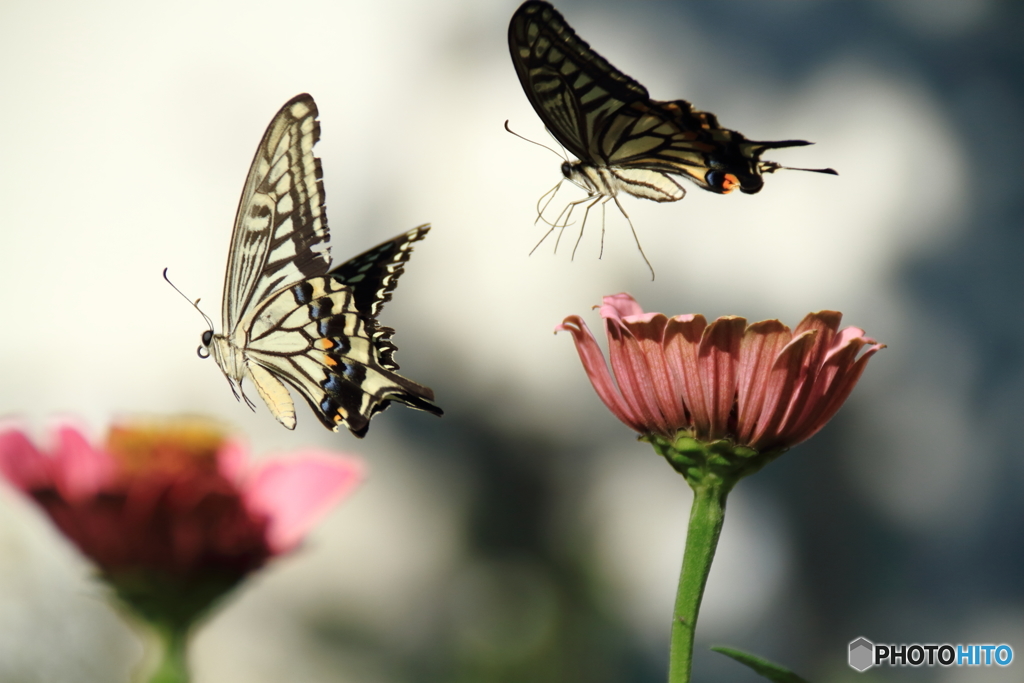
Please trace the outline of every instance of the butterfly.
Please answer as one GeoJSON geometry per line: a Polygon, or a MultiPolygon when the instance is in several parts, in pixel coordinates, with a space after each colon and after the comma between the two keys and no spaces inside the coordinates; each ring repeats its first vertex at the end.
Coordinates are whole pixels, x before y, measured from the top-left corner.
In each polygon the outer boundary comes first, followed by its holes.
{"type": "MultiPolygon", "coordinates": [[[[686,178],[709,192],[726,194],[736,189],[751,195],[763,189],[763,175],[788,167],[759,159],[765,150],[810,145],[804,140],[750,141],[738,132],[722,127],[713,113],[698,111],[687,100],[652,101],[646,88],[608,63],[574,32],[555,8],[543,0],[529,0],[521,5],[510,21],[508,36],[512,61],[526,95],[549,131],[579,161],[565,161],[560,168],[564,177],[587,191],[588,197],[569,205],[587,204],[586,211],[596,204],[613,200],[625,216],[617,194],[621,192],[662,203],[681,200],[687,191],[673,176],[686,178]]],[[[835,174],[833,169],[792,169],[835,174]]]]}
{"type": "Polygon", "coordinates": [[[423,225],[383,243],[332,269],[320,160],[312,152],[320,136],[317,106],[310,94],[301,94],[287,102],[276,114],[262,138],[250,168],[236,214],[226,272],[222,303],[223,334],[214,334],[212,322],[202,336],[201,357],[213,356],[236,396],[255,408],[242,389],[243,380],[249,379],[278,422],[292,430],[297,420],[289,387],[300,393],[326,428],[337,431],[342,424],[358,437],[365,436],[371,417],[394,401],[441,416],[432,390],[398,375],[391,329],[377,324],[378,313],[391,296],[415,243],[425,237],[430,225],[423,225]]]}

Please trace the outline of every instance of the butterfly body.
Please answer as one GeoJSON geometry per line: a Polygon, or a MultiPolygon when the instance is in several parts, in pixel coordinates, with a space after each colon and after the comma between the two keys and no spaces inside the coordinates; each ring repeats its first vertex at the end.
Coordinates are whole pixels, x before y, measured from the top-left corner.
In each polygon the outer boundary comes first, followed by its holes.
{"type": "Polygon", "coordinates": [[[563,167],[563,175],[588,191],[591,196],[614,197],[619,191],[660,202],[678,201],[686,191],[672,176],[682,176],[708,191],[723,194],[739,189],[748,195],[762,190],[763,175],[784,167],[759,158],[768,149],[808,145],[805,140],[751,141],[739,133],[722,127],[713,114],[697,110],[686,100],[654,101],[644,86],[615,68],[578,36],[556,9],[543,0],[528,0],[514,14],[508,27],[511,58],[528,99],[552,135],[579,160],[563,167]]]}
{"type": "Polygon", "coordinates": [[[236,216],[222,302],[223,333],[204,332],[203,347],[225,374],[234,393],[253,406],[242,390],[242,382],[249,379],[276,419],[289,430],[295,428],[296,416],[289,388],[297,390],[324,425],[333,431],[344,425],[357,436],[365,435],[371,417],[394,401],[440,415],[431,390],[397,374],[391,328],[380,326],[375,319],[394,289],[415,244],[427,234],[429,226],[421,226],[384,243],[331,270],[320,161],[311,152],[320,135],[314,99],[304,93],[285,104],[268,127],[251,166],[236,216]]]}

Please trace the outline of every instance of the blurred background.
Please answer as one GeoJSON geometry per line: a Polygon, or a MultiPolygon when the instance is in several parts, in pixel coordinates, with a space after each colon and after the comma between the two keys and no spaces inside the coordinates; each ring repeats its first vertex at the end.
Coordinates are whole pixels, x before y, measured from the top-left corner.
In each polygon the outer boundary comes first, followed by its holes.
{"type": "MultiPolygon", "coordinates": [[[[4,207],[0,239],[0,415],[21,416],[42,440],[54,415],[76,415],[99,439],[112,417],[142,413],[204,412],[233,424],[259,456],[312,445],[359,453],[369,462],[370,480],[295,553],[246,584],[197,635],[193,656],[196,683],[328,683],[539,682],[642,683],[665,680],[669,623],[691,498],[684,481],[608,413],[590,388],[569,336],[551,333],[564,316],[581,313],[597,331],[600,296],[629,290],[647,310],[780,319],[793,326],[809,311],[831,308],[890,347],[875,357],[848,404],[825,430],[734,490],[699,624],[695,680],[704,683],[762,680],[707,646],[726,643],[784,663],[811,681],[1020,681],[1021,661],[1006,669],[848,669],[847,644],[858,636],[889,643],[1008,643],[1024,659],[1024,469],[1020,433],[1024,393],[1022,293],[1024,142],[1024,5],[1008,0],[757,2],[556,2],[579,36],[659,99],[685,98],[754,140],[805,138],[818,144],[766,155],[784,165],[836,168],[839,177],[780,171],[758,195],[717,196],[695,188],[676,204],[623,200],[658,277],[653,284],[622,216],[607,212],[604,257],[600,259],[600,216],[588,224],[573,261],[574,225],[556,254],[534,222],[536,200],[561,177],[556,156],[507,134],[501,124],[542,143],[550,141],[520,87],[507,52],[506,31],[516,0],[135,3],[6,0],[0,7],[0,202],[4,207]],[[160,277],[162,268],[216,319],[233,214],[254,149],[276,109],[303,90],[316,96],[322,127],[321,156],[336,263],[420,223],[432,222],[381,321],[395,328],[403,374],[435,389],[444,419],[396,407],[375,419],[366,440],[326,432],[303,404],[294,433],[279,427],[261,403],[254,414],[235,401],[214,362],[195,358],[203,321],[160,277]]],[[[107,604],[89,566],[31,505],[4,486],[0,490],[0,680],[10,683],[126,682],[142,656],[139,641],[107,604]]]]}

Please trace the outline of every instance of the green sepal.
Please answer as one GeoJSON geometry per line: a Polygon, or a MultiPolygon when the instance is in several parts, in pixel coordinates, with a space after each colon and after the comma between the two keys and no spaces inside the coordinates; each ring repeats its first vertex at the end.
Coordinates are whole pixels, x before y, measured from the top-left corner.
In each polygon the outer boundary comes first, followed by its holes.
{"type": "Polygon", "coordinates": [[[756,472],[782,454],[785,449],[760,452],[750,447],[736,444],[727,438],[708,442],[701,441],[686,432],[679,432],[673,440],[657,435],[642,435],[639,440],[649,442],[657,453],[665,458],[676,471],[683,475],[691,487],[713,484],[728,491],[742,478],[756,472]]]}
{"type": "Polygon", "coordinates": [[[763,677],[775,683],[808,683],[806,680],[786,668],[757,656],[733,648],[722,646],[714,646],[709,649],[725,655],[747,666],[763,677]]]}
{"type": "Polygon", "coordinates": [[[159,631],[184,633],[240,582],[242,577],[234,573],[211,572],[200,577],[178,577],[164,572],[149,570],[124,570],[117,572],[105,572],[101,575],[113,589],[118,599],[138,617],[159,631]]]}

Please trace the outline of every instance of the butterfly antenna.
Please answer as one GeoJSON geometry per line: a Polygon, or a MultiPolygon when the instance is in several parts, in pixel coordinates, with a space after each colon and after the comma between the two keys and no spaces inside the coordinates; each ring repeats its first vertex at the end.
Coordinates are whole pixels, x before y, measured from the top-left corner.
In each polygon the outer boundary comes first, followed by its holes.
{"type": "Polygon", "coordinates": [[[562,150],[561,157],[566,161],[571,161],[568,153],[565,147],[553,134],[549,128],[545,128],[545,130],[551,138],[558,146],[562,150]]]}
{"type": "Polygon", "coordinates": [[[200,300],[197,298],[194,302],[188,297],[178,288],[170,280],[167,274],[168,268],[165,268],[163,272],[163,277],[168,284],[184,298],[201,314],[208,326],[208,327],[212,333],[214,326],[212,320],[199,308],[198,304],[200,300]]]}
{"type": "Polygon", "coordinates": [[[630,218],[619,201],[617,195],[614,199],[620,211],[627,220],[632,232],[634,239],[644,261],[651,273],[653,282],[655,278],[655,272],[640,243],[636,232],[630,218]]]}
{"type": "Polygon", "coordinates": [[[506,131],[523,140],[541,147],[550,151],[563,160],[563,161],[568,160],[564,155],[560,154],[553,149],[543,144],[529,139],[511,130],[508,119],[504,122],[504,127],[506,131]]]}

